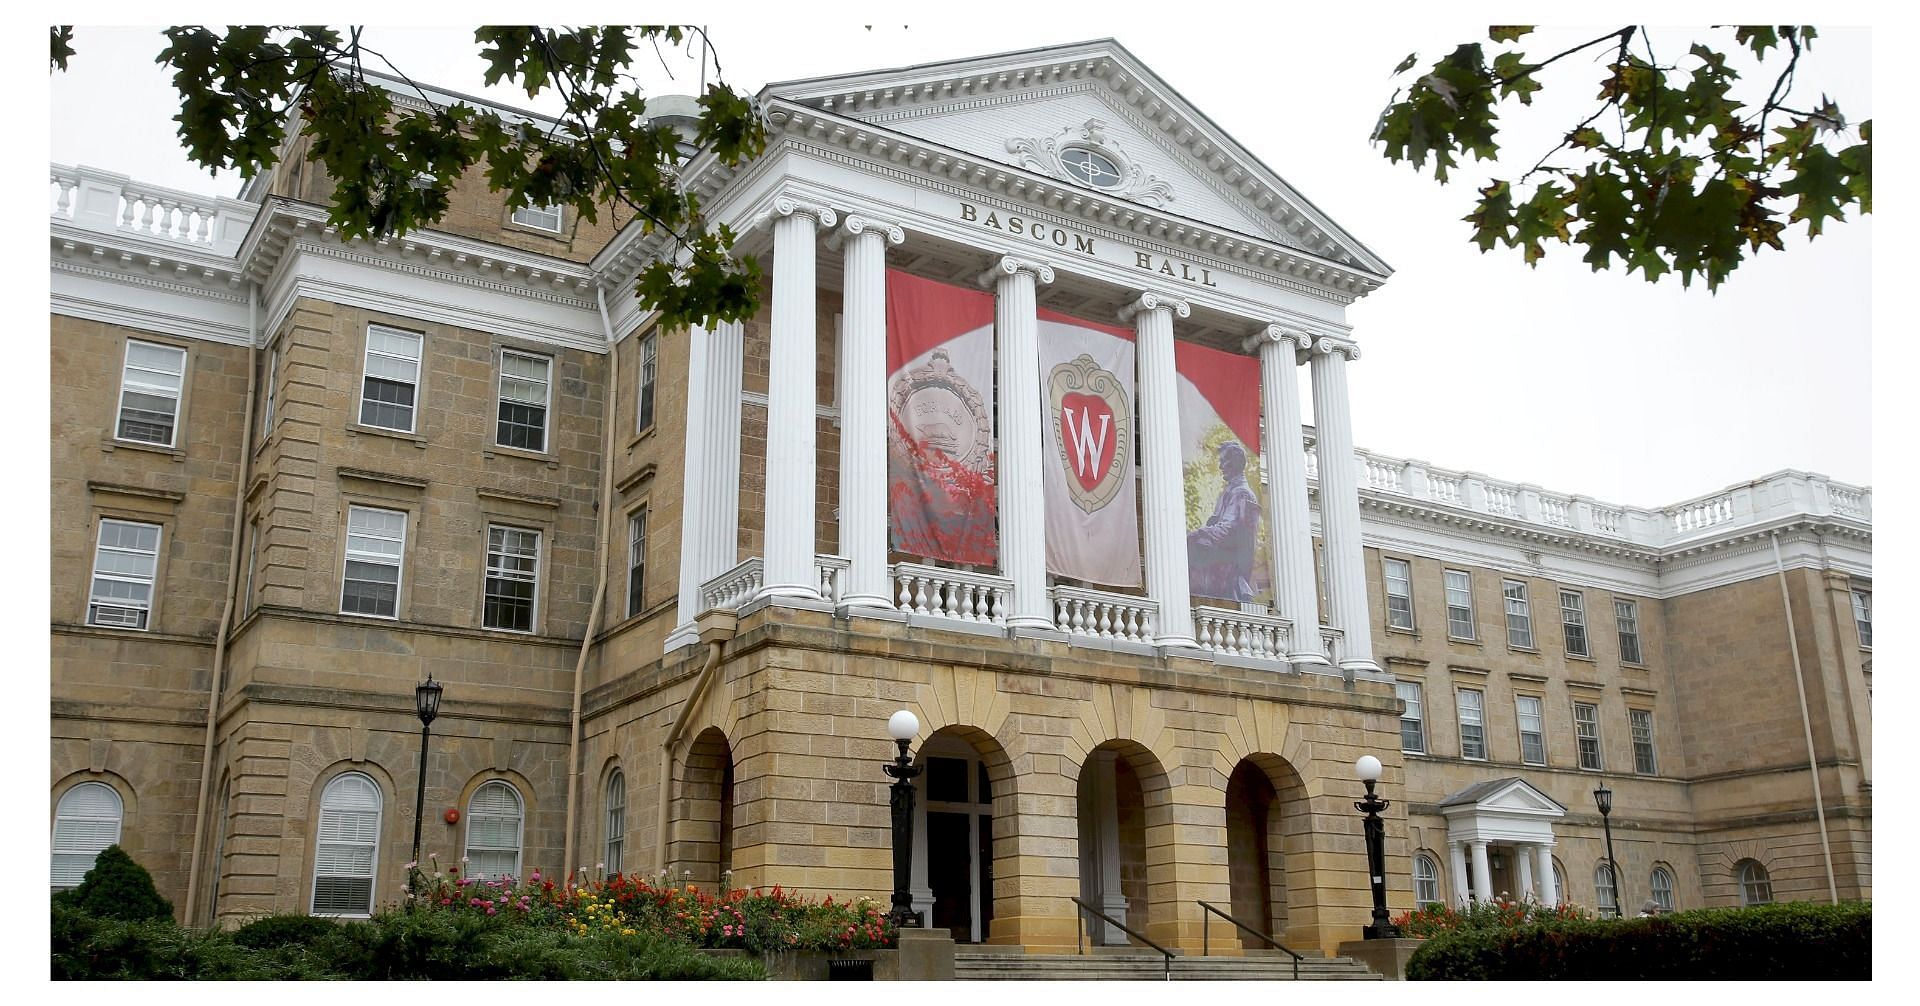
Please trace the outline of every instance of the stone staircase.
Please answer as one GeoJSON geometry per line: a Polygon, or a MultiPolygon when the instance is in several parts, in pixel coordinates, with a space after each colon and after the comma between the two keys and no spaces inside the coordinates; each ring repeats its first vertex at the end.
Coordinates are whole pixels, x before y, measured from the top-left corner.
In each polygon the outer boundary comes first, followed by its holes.
{"type": "MultiPolygon", "coordinates": [[[[955,951],[955,980],[1056,980],[1159,981],[1167,977],[1163,957],[1155,952],[1135,949],[1102,949],[1083,955],[1026,954],[1014,951],[975,947],[955,951]]],[[[1285,981],[1294,979],[1291,959],[1280,953],[1231,957],[1176,956],[1172,963],[1171,980],[1285,981]]],[[[1306,957],[1299,964],[1299,980],[1383,980],[1381,976],[1350,958],[1306,957]]]]}

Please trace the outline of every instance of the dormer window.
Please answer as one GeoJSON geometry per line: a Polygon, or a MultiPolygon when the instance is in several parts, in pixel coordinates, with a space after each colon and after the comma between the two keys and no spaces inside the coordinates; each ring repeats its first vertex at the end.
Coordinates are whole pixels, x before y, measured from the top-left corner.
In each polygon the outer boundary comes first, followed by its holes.
{"type": "Polygon", "coordinates": [[[1121,183],[1122,177],[1119,169],[1112,159],[1101,153],[1084,147],[1068,147],[1060,155],[1061,165],[1066,172],[1077,180],[1097,188],[1107,189],[1116,187],[1121,183]]]}

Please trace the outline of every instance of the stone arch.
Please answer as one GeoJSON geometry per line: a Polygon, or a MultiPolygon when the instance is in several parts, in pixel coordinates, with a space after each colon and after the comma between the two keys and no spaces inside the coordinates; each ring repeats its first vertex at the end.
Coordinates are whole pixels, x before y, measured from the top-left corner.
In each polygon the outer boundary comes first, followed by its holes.
{"type": "MultiPolygon", "coordinates": [[[[1285,944],[1296,921],[1298,896],[1317,890],[1312,819],[1305,781],[1289,760],[1271,752],[1253,752],[1239,759],[1229,776],[1224,796],[1228,826],[1228,862],[1234,915],[1264,929],[1285,944]]],[[[1242,934],[1242,945],[1250,949],[1265,944],[1242,934]]]]}
{"type": "MultiPolygon", "coordinates": [[[[1160,757],[1139,740],[1113,739],[1097,744],[1081,764],[1076,783],[1077,834],[1081,900],[1126,923],[1130,927],[1162,942],[1176,925],[1178,911],[1175,879],[1177,843],[1171,781],[1160,757]]],[[[1114,945],[1134,942],[1120,931],[1090,918],[1087,924],[1093,942],[1114,945]]]]}
{"type": "Polygon", "coordinates": [[[932,729],[915,747],[915,760],[924,770],[915,781],[914,842],[910,886],[914,908],[924,914],[927,927],[948,929],[959,942],[984,942],[994,937],[995,921],[1012,911],[1016,887],[1002,879],[1018,871],[1020,853],[1019,800],[1014,789],[1017,781],[1013,763],[1001,741],[980,726],[952,724],[932,729]]]}
{"type": "Polygon", "coordinates": [[[679,798],[673,802],[667,861],[670,882],[687,880],[707,888],[718,886],[732,869],[734,844],[735,772],[733,753],[727,734],[718,726],[708,726],[696,735],[686,750],[678,782],[679,798]]]}

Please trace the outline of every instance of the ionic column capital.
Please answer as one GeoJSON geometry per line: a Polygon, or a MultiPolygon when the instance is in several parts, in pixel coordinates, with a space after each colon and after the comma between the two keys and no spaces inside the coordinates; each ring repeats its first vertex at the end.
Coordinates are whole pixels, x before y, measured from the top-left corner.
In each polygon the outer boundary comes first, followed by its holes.
{"type": "Polygon", "coordinates": [[[840,230],[851,237],[865,233],[872,232],[881,234],[890,245],[901,245],[905,238],[905,230],[900,224],[857,212],[849,212],[845,217],[840,230]]]}
{"type": "Polygon", "coordinates": [[[1311,352],[1315,354],[1330,355],[1337,352],[1348,361],[1358,360],[1361,354],[1359,346],[1354,341],[1325,335],[1321,335],[1313,341],[1311,352]]]}
{"type": "Polygon", "coordinates": [[[1119,312],[1120,319],[1124,321],[1130,320],[1139,313],[1163,309],[1171,310],[1177,317],[1186,318],[1191,315],[1191,308],[1187,300],[1157,291],[1142,291],[1135,300],[1124,307],[1119,312]]]}
{"type": "Polygon", "coordinates": [[[978,277],[977,282],[982,287],[993,287],[1000,279],[1024,272],[1031,274],[1038,283],[1051,284],[1055,278],[1054,269],[1045,263],[1029,259],[1024,259],[1009,255],[1003,257],[992,267],[978,277]]]}
{"type": "Polygon", "coordinates": [[[829,206],[783,192],[774,198],[769,208],[756,215],[748,229],[753,230],[766,225],[775,219],[796,216],[811,217],[819,227],[833,227],[839,218],[837,212],[829,206]]]}
{"type": "Polygon", "coordinates": [[[1276,322],[1262,326],[1244,340],[1242,344],[1243,350],[1251,352],[1268,345],[1289,345],[1296,353],[1310,350],[1317,336],[1303,326],[1282,322],[1276,322]]]}

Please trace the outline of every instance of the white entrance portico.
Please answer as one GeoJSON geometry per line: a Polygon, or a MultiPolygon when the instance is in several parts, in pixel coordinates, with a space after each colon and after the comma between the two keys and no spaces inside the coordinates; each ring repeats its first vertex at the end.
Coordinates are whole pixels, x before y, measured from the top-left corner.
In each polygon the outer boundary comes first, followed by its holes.
{"type": "Polygon", "coordinates": [[[1552,906],[1560,901],[1551,857],[1555,841],[1553,822],[1566,815],[1566,808],[1521,778],[1510,777],[1474,784],[1447,796],[1438,806],[1446,820],[1453,902],[1464,905],[1469,899],[1484,903],[1503,893],[1513,900],[1531,900],[1552,906]]]}

